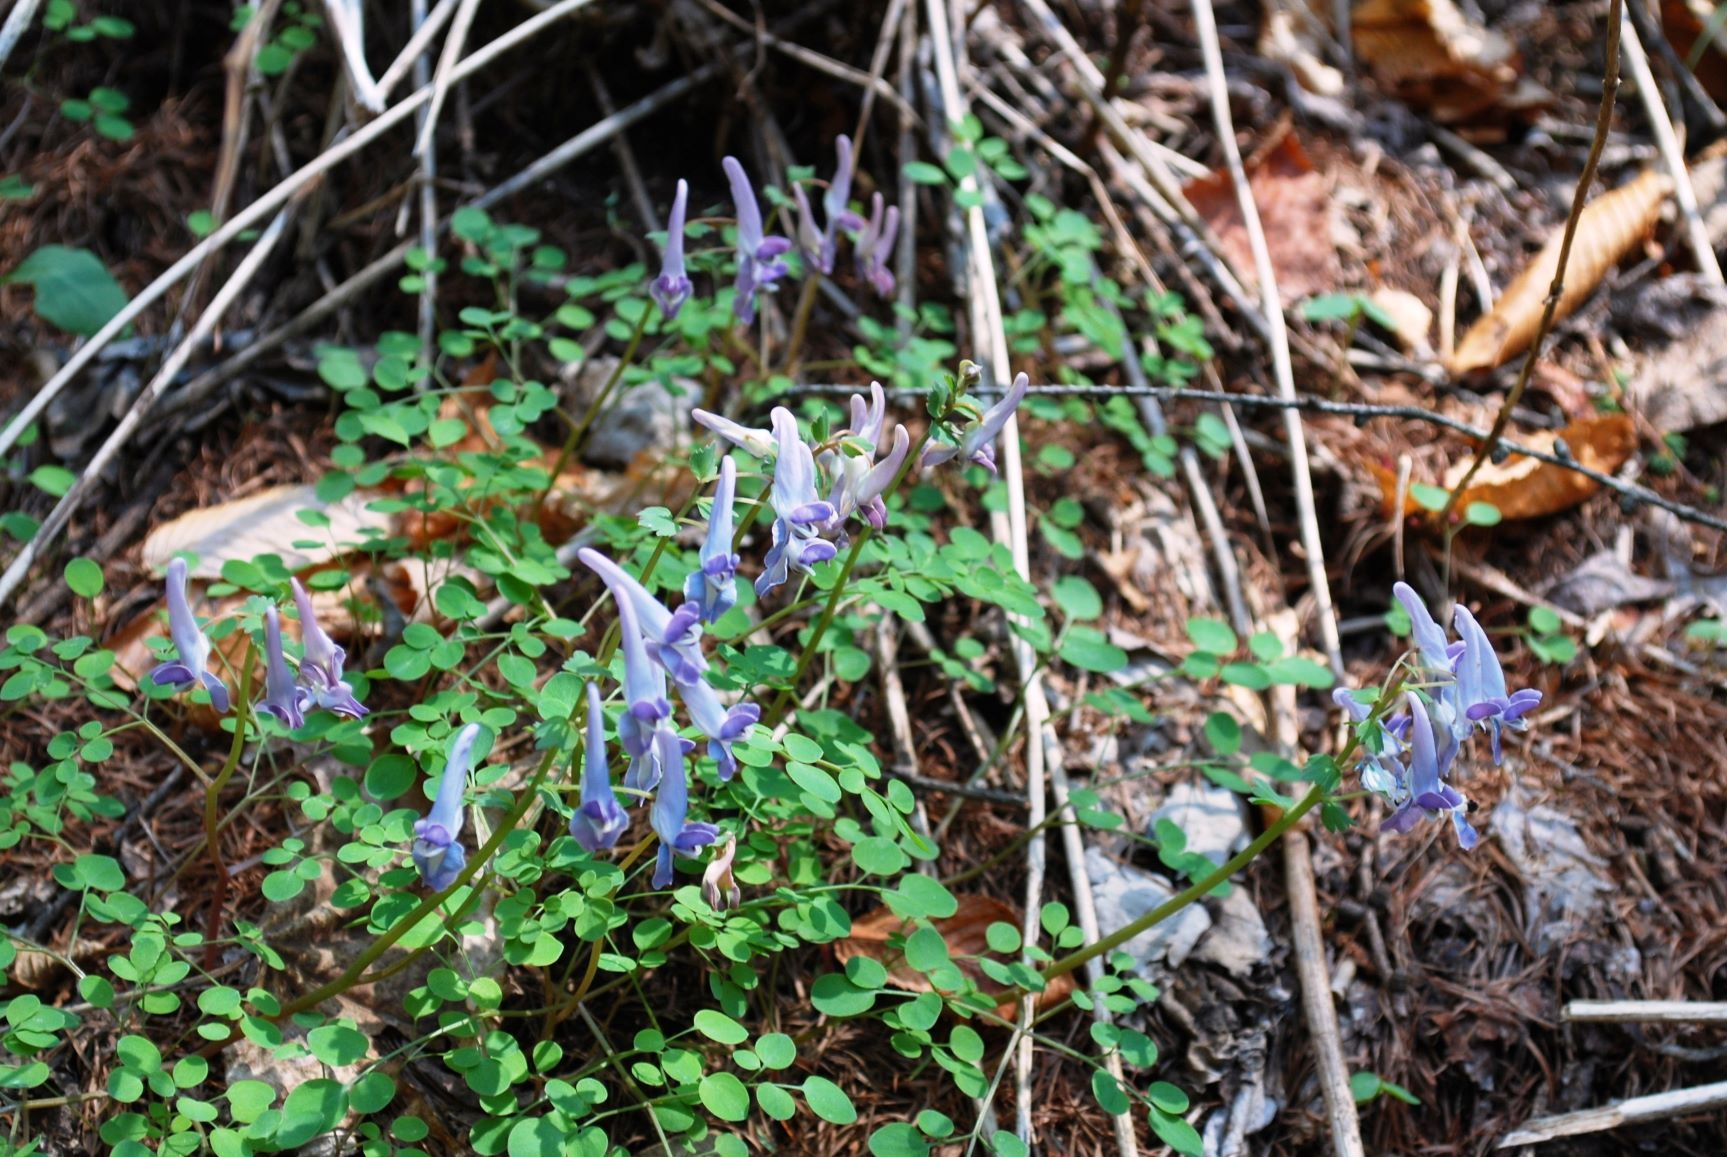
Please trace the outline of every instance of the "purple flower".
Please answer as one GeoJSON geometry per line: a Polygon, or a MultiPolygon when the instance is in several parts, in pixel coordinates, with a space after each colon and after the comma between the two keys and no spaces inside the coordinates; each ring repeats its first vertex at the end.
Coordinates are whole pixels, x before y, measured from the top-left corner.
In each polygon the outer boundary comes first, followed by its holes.
{"type": "Polygon", "coordinates": [[[299,681],[308,694],[302,705],[308,706],[315,704],[333,712],[359,718],[369,712],[357,699],[350,685],[344,679],[345,651],[333,641],[318,623],[309,596],[296,577],[291,580],[292,591],[300,615],[303,655],[299,670],[299,681]]]}
{"type": "Polygon", "coordinates": [[[764,572],[754,583],[757,594],[762,595],[787,581],[792,570],[806,573],[815,565],[833,558],[838,553],[834,544],[819,537],[819,528],[832,524],[838,514],[834,505],[818,497],[815,488],[815,465],[812,451],[800,438],[795,420],[787,409],[777,406],[771,414],[777,445],[774,480],[768,497],[776,515],[772,528],[770,548],[764,560],[764,572]]]}
{"type": "Polygon", "coordinates": [[[853,511],[860,511],[875,530],[885,527],[886,507],[881,496],[897,476],[909,452],[910,442],[908,433],[903,426],[896,426],[893,439],[893,450],[878,462],[872,462],[873,455],[848,454],[841,450],[834,470],[835,480],[829,501],[836,509],[833,529],[838,530],[853,511]]]}
{"type": "Polygon", "coordinates": [[[881,298],[889,298],[895,291],[895,278],[889,264],[899,224],[899,211],[897,206],[884,209],[884,202],[881,192],[872,195],[872,208],[870,220],[865,223],[854,239],[854,251],[858,274],[871,284],[881,298]]]}
{"type": "Polygon", "coordinates": [[[304,704],[307,692],[296,684],[294,674],[284,654],[279,611],[272,605],[265,612],[266,695],[258,705],[259,709],[272,715],[291,731],[304,725],[304,704]]]}
{"type": "Polygon", "coordinates": [[[791,248],[791,241],[781,236],[765,236],[761,214],[754,190],[742,165],[734,157],[726,156],[721,161],[729,179],[736,212],[738,264],[734,313],[746,325],[752,324],[755,316],[757,294],[765,290],[771,291],[774,282],[786,274],[785,264],[777,259],[791,248]]]}
{"type": "Polygon", "coordinates": [[[835,516],[833,506],[820,498],[816,491],[816,477],[813,453],[801,438],[795,418],[785,407],[775,407],[771,415],[777,450],[774,477],[770,493],[770,502],[778,517],[796,526],[808,526],[829,521],[835,516]]]}
{"type": "Polygon", "coordinates": [[[773,431],[747,427],[716,414],[698,408],[692,410],[692,418],[715,434],[758,459],[766,461],[773,459],[777,453],[773,431]]]}
{"type": "Polygon", "coordinates": [[[586,687],[588,715],[584,769],[579,805],[569,822],[570,833],[583,848],[592,853],[613,847],[629,825],[628,817],[618,802],[612,787],[606,756],[604,734],[604,715],[597,686],[590,681],[586,687]]]}
{"type": "Polygon", "coordinates": [[[202,685],[209,693],[212,704],[218,712],[225,713],[231,708],[231,698],[225,683],[208,669],[211,644],[192,612],[187,592],[188,568],[184,558],[175,558],[169,564],[166,577],[166,593],[169,615],[169,632],[176,651],[176,659],[158,665],[149,674],[154,684],[171,686],[180,692],[202,685]]]}
{"type": "Polygon", "coordinates": [[[733,872],[733,866],[737,843],[736,837],[728,837],[715,854],[704,871],[701,888],[704,901],[718,913],[741,904],[741,891],[738,887],[733,872]]]}
{"type": "Polygon", "coordinates": [[[642,637],[653,643],[653,657],[663,665],[673,680],[681,684],[700,679],[708,664],[700,649],[701,609],[692,603],[683,603],[676,612],[670,611],[638,581],[605,556],[590,548],[583,548],[576,556],[601,578],[620,607],[620,625],[623,621],[623,606],[627,602],[642,637]]]}
{"type": "Polygon", "coordinates": [[[463,822],[463,804],[472,750],[483,731],[479,724],[468,724],[455,733],[450,742],[439,788],[431,810],[426,817],[416,822],[411,850],[412,858],[425,884],[432,889],[440,892],[450,887],[466,864],[466,852],[459,839],[463,822]]]}
{"type": "Polygon", "coordinates": [[[740,703],[727,710],[714,689],[704,681],[680,687],[679,693],[690,713],[691,720],[708,739],[708,754],[717,761],[719,778],[730,781],[738,766],[731,745],[745,735],[761,716],[760,707],[753,703],[740,703]]]}
{"type": "Polygon", "coordinates": [[[1465,606],[1456,606],[1453,620],[1460,639],[1450,643],[1413,588],[1399,581],[1392,591],[1411,619],[1422,685],[1436,693],[1438,718],[1455,742],[1461,743],[1478,724],[1490,734],[1494,764],[1502,763],[1502,731],[1506,726],[1520,731],[1528,727],[1524,717],[1542,701],[1541,692],[1527,688],[1508,694],[1503,670],[1489,637],[1465,606]]]}
{"type": "Polygon", "coordinates": [[[855,170],[852,141],[843,134],[836,138],[837,165],[835,175],[823,197],[823,205],[826,221],[817,265],[825,275],[832,273],[837,249],[837,235],[839,230],[855,231],[863,225],[862,219],[849,210],[850,189],[855,170]]]}
{"type": "Polygon", "coordinates": [[[823,246],[823,232],[816,226],[814,213],[802,184],[792,184],[794,238],[796,246],[808,264],[824,273],[831,273],[831,261],[828,268],[821,270],[820,257],[823,246]]]}
{"type": "Polygon", "coordinates": [[[797,527],[783,519],[776,518],[772,525],[770,548],[764,558],[764,571],[755,579],[754,588],[759,597],[786,583],[791,572],[809,573],[815,565],[833,559],[838,553],[834,544],[819,537],[812,528],[797,527]]]}
{"type": "Polygon", "coordinates": [[[841,135],[836,138],[837,165],[834,177],[823,197],[825,227],[818,229],[803,185],[794,185],[792,190],[796,210],[795,217],[798,246],[808,262],[825,275],[832,273],[837,249],[837,237],[839,229],[856,230],[863,226],[863,221],[848,209],[850,189],[854,172],[853,145],[848,137],[841,135]]]}
{"type": "Polygon", "coordinates": [[[735,578],[741,559],[731,548],[735,530],[734,509],[736,482],[736,465],[731,456],[722,459],[709,517],[707,534],[699,555],[699,568],[687,576],[685,588],[686,605],[698,606],[703,623],[713,623],[733,607],[737,599],[735,578]]]}
{"type": "Polygon", "coordinates": [[[1407,773],[1401,761],[1405,753],[1405,746],[1398,734],[1385,724],[1369,729],[1358,727],[1368,721],[1372,710],[1349,689],[1340,687],[1333,691],[1334,702],[1357,724],[1361,755],[1357,770],[1363,788],[1385,798],[1394,806],[1400,806],[1408,797],[1407,773]]]}
{"type": "Polygon", "coordinates": [[[1542,693],[1533,689],[1524,689],[1508,694],[1503,670],[1490,640],[1473,615],[1460,604],[1455,611],[1454,622],[1462,641],[1463,650],[1456,667],[1458,691],[1465,718],[1486,728],[1490,734],[1494,764],[1502,763],[1501,733],[1504,726],[1524,731],[1528,725],[1525,716],[1541,703],[1542,693]]]}
{"type": "Polygon", "coordinates": [[[667,888],[674,878],[674,854],[692,855],[698,849],[718,839],[719,829],[710,823],[687,821],[688,805],[688,788],[684,763],[685,741],[669,730],[661,730],[654,736],[664,775],[650,811],[650,822],[660,841],[652,886],[657,889],[667,888]]]}
{"type": "Polygon", "coordinates": [[[925,450],[921,465],[925,469],[961,455],[995,474],[994,444],[1010,417],[1024,398],[1029,388],[1029,377],[1024,373],[1019,373],[1006,394],[964,429],[959,447],[933,443],[925,450]]]}
{"type": "Polygon", "coordinates": [[[661,274],[650,286],[650,294],[658,304],[663,315],[669,321],[675,318],[692,291],[692,284],[685,271],[684,252],[684,238],[688,189],[685,181],[680,178],[669,218],[661,274]]]}
{"type": "Polygon", "coordinates": [[[1416,692],[1406,692],[1411,722],[1410,731],[1409,795],[1393,815],[1383,823],[1384,830],[1407,833],[1424,817],[1449,815],[1456,830],[1460,846],[1468,850],[1476,845],[1478,835],[1467,819],[1468,804],[1461,794],[1444,782],[1457,751],[1457,743],[1442,729],[1443,743],[1437,741],[1428,706],[1416,692]]]}

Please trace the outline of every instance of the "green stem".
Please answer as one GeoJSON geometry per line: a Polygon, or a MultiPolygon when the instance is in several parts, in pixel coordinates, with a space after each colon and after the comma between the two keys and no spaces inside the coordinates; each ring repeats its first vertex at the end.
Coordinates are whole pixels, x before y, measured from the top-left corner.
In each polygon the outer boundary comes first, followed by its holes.
{"type": "Polygon", "coordinates": [[[229,871],[220,852],[219,838],[221,827],[220,794],[238,767],[253,714],[250,699],[253,677],[253,651],[248,644],[240,675],[233,738],[228,755],[221,770],[205,790],[204,825],[207,848],[216,876],[207,917],[205,937],[207,944],[204,966],[207,970],[214,967],[217,948],[217,934],[228,889],[229,871]]]}
{"type": "Polygon", "coordinates": [[[785,375],[794,377],[798,368],[798,360],[806,334],[809,320],[812,314],[820,280],[819,272],[812,269],[802,286],[791,333],[785,353],[785,375]]]}
{"type": "Polygon", "coordinates": [[[763,722],[771,728],[779,723],[795,698],[797,687],[816,656],[818,647],[832,623],[850,577],[872,532],[872,528],[865,527],[854,539],[841,570],[808,640],[802,649],[793,675],[763,722]]]}
{"type": "Polygon", "coordinates": [[[1209,874],[1156,908],[1118,930],[1055,962],[1039,974],[1046,983],[1083,965],[1087,962],[1124,944],[1200,899],[1250,863],[1326,798],[1325,792],[1316,784],[1295,807],[1285,812],[1243,850],[1209,874]]]}
{"type": "Polygon", "coordinates": [[[279,1021],[310,1008],[363,982],[366,969],[436,909],[458,889],[468,883],[491,858],[523,817],[536,798],[538,789],[554,759],[556,751],[548,751],[516,803],[503,819],[488,840],[479,848],[449,887],[422,900],[414,910],[360,953],[340,976],[284,1006],[275,1019],[279,1021]]]}
{"type": "Polygon", "coordinates": [[[562,446],[549,477],[546,489],[540,500],[542,504],[582,440],[600,413],[637,353],[653,310],[644,306],[624,352],[610,376],[580,421],[571,429],[562,446]]]}

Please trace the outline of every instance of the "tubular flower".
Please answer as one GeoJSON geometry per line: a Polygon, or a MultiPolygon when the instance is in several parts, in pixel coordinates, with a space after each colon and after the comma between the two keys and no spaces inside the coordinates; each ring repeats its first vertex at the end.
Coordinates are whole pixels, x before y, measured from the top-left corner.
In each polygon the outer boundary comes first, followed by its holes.
{"type": "Polygon", "coordinates": [[[687,821],[688,791],[684,761],[686,742],[670,730],[662,729],[655,734],[655,743],[665,774],[650,811],[650,822],[660,841],[656,866],[652,881],[653,888],[662,889],[671,885],[674,874],[674,854],[692,855],[698,849],[718,839],[719,829],[710,823],[687,821]]]}
{"type": "Polygon", "coordinates": [[[713,688],[704,681],[680,687],[680,695],[689,711],[691,720],[708,739],[708,754],[717,761],[719,778],[729,781],[735,773],[738,765],[731,745],[745,735],[761,716],[760,707],[753,703],[741,703],[726,709],[713,688]]]}
{"type": "Polygon", "coordinates": [[[736,837],[728,837],[723,844],[716,845],[718,849],[704,871],[701,888],[704,901],[718,913],[741,904],[741,891],[737,885],[733,872],[733,866],[736,850],[736,837]]]}
{"type": "Polygon", "coordinates": [[[1461,743],[1478,724],[1490,735],[1494,764],[1502,762],[1502,731],[1506,727],[1521,731],[1527,727],[1525,716],[1541,702],[1541,692],[1526,688],[1508,694],[1503,670],[1488,636],[1468,609],[1459,603],[1453,614],[1459,640],[1450,643],[1416,592],[1404,582],[1395,583],[1393,592],[1411,619],[1423,682],[1436,691],[1439,719],[1456,743],[1461,743]]]}
{"type": "Polygon", "coordinates": [[[1541,703],[1542,693],[1533,689],[1521,689],[1508,695],[1503,670],[1490,640],[1473,615],[1460,604],[1456,609],[1454,622],[1462,641],[1463,651],[1457,662],[1458,691],[1465,718],[1484,727],[1489,732],[1494,764],[1502,763],[1502,728],[1525,730],[1528,725],[1525,716],[1541,703]]]}
{"type": "Polygon", "coordinates": [[[815,564],[834,558],[838,548],[818,536],[819,528],[833,524],[837,512],[832,504],[818,497],[815,488],[815,466],[812,451],[800,438],[795,419],[787,409],[777,406],[771,414],[777,445],[774,480],[768,496],[776,515],[772,528],[770,548],[764,560],[764,571],[754,585],[759,596],[787,581],[791,570],[807,573],[815,564]]]}
{"type": "Polygon", "coordinates": [[[721,161],[729,180],[736,212],[738,259],[734,313],[746,325],[752,324],[755,316],[757,294],[765,290],[771,291],[773,283],[786,274],[786,266],[778,259],[792,247],[789,239],[778,236],[765,236],[761,214],[754,190],[742,165],[734,157],[726,156],[721,161]]]}
{"type": "Polygon", "coordinates": [[[183,558],[175,558],[169,564],[166,577],[166,595],[168,606],[170,635],[176,651],[176,659],[158,665],[150,673],[151,682],[172,687],[178,692],[202,685],[209,693],[212,705],[222,714],[231,708],[231,697],[225,683],[207,668],[212,645],[192,612],[187,593],[188,568],[183,558]]]}
{"type": "Polygon", "coordinates": [[[888,298],[894,293],[896,280],[889,263],[897,233],[900,215],[897,206],[884,208],[882,193],[873,193],[871,216],[855,236],[855,258],[858,272],[876,291],[881,298],[888,298]]]}
{"type": "Polygon", "coordinates": [[[580,803],[570,821],[570,833],[583,848],[592,853],[613,847],[629,825],[627,815],[617,800],[612,786],[605,752],[604,715],[597,686],[590,681],[586,688],[588,712],[584,774],[581,786],[580,803]]]}
{"type": "MultiPolygon", "coordinates": [[[[1409,796],[1408,775],[1401,761],[1405,753],[1405,746],[1398,734],[1386,724],[1367,731],[1360,729],[1362,754],[1357,768],[1362,787],[1388,800],[1394,807],[1401,806],[1409,796]]],[[[1333,700],[1357,726],[1368,721],[1371,713],[1369,706],[1356,697],[1350,689],[1339,687],[1333,693],[1333,700]]]]}
{"type": "Polygon", "coordinates": [[[1029,377],[1024,373],[1019,373],[1006,394],[963,431],[960,446],[933,444],[923,454],[922,465],[925,469],[955,457],[962,456],[996,474],[993,444],[1029,389],[1029,377]]]}
{"type": "Polygon", "coordinates": [[[700,609],[692,603],[682,604],[676,612],[670,611],[638,581],[604,555],[590,548],[583,548],[576,556],[602,579],[620,608],[620,625],[623,605],[628,603],[640,635],[653,645],[653,655],[664,667],[674,681],[682,684],[700,679],[708,663],[700,648],[700,609]]]}
{"type": "Polygon", "coordinates": [[[893,450],[878,462],[872,462],[873,455],[850,455],[841,450],[835,468],[835,483],[829,499],[836,512],[832,528],[838,530],[853,511],[861,512],[874,529],[881,530],[885,525],[887,511],[881,496],[898,474],[909,452],[910,442],[909,435],[903,426],[896,426],[893,439],[893,450]]]}
{"type": "Polygon", "coordinates": [[[742,558],[731,550],[735,529],[734,510],[736,483],[736,464],[728,455],[720,464],[719,476],[715,489],[706,538],[699,554],[699,568],[686,577],[685,599],[699,609],[702,622],[711,624],[728,612],[737,601],[735,576],[742,558]]]}
{"type": "Polygon", "coordinates": [[[850,139],[842,134],[836,140],[837,163],[835,175],[823,197],[825,227],[818,229],[803,185],[794,185],[792,190],[796,211],[795,216],[798,247],[808,261],[824,275],[832,273],[837,249],[837,236],[840,229],[855,230],[861,228],[864,222],[848,209],[850,189],[854,172],[853,150],[850,139]]]}
{"type": "Polygon", "coordinates": [[[765,461],[772,461],[777,453],[774,433],[770,430],[746,427],[722,416],[697,408],[692,410],[692,418],[718,436],[756,458],[765,461]]]}
{"type": "Polygon", "coordinates": [[[306,691],[296,684],[294,675],[284,654],[279,611],[272,605],[265,612],[266,695],[257,707],[274,716],[289,730],[297,729],[305,723],[303,707],[306,691]]]}
{"type": "Polygon", "coordinates": [[[1442,729],[1437,740],[1427,705],[1416,692],[1406,692],[1410,723],[1408,797],[1382,825],[1387,831],[1408,832],[1424,817],[1448,815],[1455,828],[1460,846],[1467,850],[1476,846],[1478,835],[1467,819],[1468,805],[1463,796],[1445,782],[1458,749],[1456,741],[1442,729]]]}
{"type": "Polygon", "coordinates": [[[308,594],[296,578],[290,581],[301,621],[303,656],[299,671],[299,681],[308,693],[302,705],[317,705],[333,712],[359,718],[369,712],[357,699],[350,685],[344,679],[345,650],[334,643],[318,622],[308,594]]]}
{"type": "Polygon", "coordinates": [[[850,191],[855,169],[853,147],[850,138],[842,134],[836,138],[837,165],[834,177],[823,197],[825,224],[817,265],[824,274],[832,274],[837,250],[837,237],[839,230],[855,231],[863,225],[862,219],[849,210],[850,191]]]}
{"type": "Polygon", "coordinates": [[[469,724],[457,731],[450,742],[438,792],[430,812],[415,824],[411,855],[423,881],[436,892],[447,889],[466,865],[466,852],[459,839],[463,822],[463,803],[472,751],[483,730],[479,724],[469,724]]]}
{"type": "Polygon", "coordinates": [[[650,294],[657,303],[666,320],[673,320],[692,291],[692,283],[686,273],[684,258],[684,238],[688,190],[686,181],[679,179],[669,219],[661,275],[650,284],[650,294]]]}

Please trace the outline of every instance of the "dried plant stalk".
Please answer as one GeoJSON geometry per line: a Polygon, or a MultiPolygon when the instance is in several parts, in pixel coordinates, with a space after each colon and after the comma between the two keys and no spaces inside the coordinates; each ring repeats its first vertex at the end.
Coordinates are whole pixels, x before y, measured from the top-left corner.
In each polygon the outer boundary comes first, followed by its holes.
{"type": "MultiPolygon", "coordinates": [[[[1603,195],[1582,210],[1555,319],[1567,317],[1591,294],[1607,272],[1651,231],[1671,187],[1668,177],[1650,169],[1628,184],[1603,195]]],[[[1545,301],[1555,275],[1563,232],[1556,231],[1529,265],[1515,279],[1489,313],[1478,320],[1462,338],[1447,367],[1455,375],[1495,368],[1527,349],[1537,330],[1545,301]]]]}

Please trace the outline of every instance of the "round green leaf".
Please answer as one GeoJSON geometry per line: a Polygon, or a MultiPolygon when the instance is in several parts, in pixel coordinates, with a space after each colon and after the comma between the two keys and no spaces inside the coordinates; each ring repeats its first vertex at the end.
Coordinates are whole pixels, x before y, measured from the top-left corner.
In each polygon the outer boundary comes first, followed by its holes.
{"type": "Polygon", "coordinates": [[[911,1124],[893,1123],[876,1130],[870,1137],[868,1143],[869,1152],[876,1157],[926,1157],[929,1151],[928,1143],[911,1124]]]}
{"type": "Polygon", "coordinates": [[[561,1157],[563,1151],[564,1133],[546,1116],[520,1120],[510,1130],[507,1145],[508,1157],[561,1157]]]}
{"type": "Polygon", "coordinates": [[[805,1079],[802,1088],[806,1100],[817,1116],[830,1123],[844,1125],[854,1123],[857,1118],[855,1109],[848,1095],[832,1081],[816,1075],[810,1075],[805,1079]]]}
{"type": "Polygon", "coordinates": [[[755,1091],[757,1102],[768,1117],[780,1121],[788,1120],[796,1114],[796,1101],[787,1091],[776,1085],[764,1084],[756,1086],[755,1091]]]}
{"type": "Polygon", "coordinates": [[[703,1009],[696,1012],[693,1019],[695,1028],[705,1036],[719,1043],[730,1045],[739,1044],[748,1039],[749,1031],[729,1016],[715,1010],[703,1009]]]}
{"type": "Polygon", "coordinates": [[[767,1067],[775,1069],[789,1068],[795,1062],[797,1053],[796,1044],[790,1036],[783,1033],[769,1033],[761,1036],[755,1041],[755,1050],[758,1056],[767,1067]]]}
{"type": "Polygon", "coordinates": [[[875,1003],[875,992],[858,988],[846,976],[839,974],[826,974],[816,979],[811,989],[811,1002],[816,1009],[825,1015],[839,1017],[850,1017],[869,1011],[875,1003]]]}
{"type": "Polygon", "coordinates": [[[1238,639],[1234,631],[1222,620],[1206,618],[1196,618],[1187,620],[1186,631],[1191,641],[1201,650],[1216,655],[1223,656],[1233,654],[1238,646],[1238,639]]]}
{"type": "Polygon", "coordinates": [[[749,1091],[740,1079],[730,1072],[710,1073],[703,1077],[698,1087],[698,1095],[704,1107],[719,1119],[730,1122],[740,1122],[748,1118],[750,1103],[749,1091]]]}
{"type": "Polygon", "coordinates": [[[101,592],[104,586],[104,577],[100,566],[91,560],[82,557],[69,560],[64,570],[64,576],[69,587],[73,593],[85,598],[93,598],[101,592]]]}
{"type": "Polygon", "coordinates": [[[395,1096],[396,1082],[385,1072],[375,1070],[362,1075],[351,1087],[349,1093],[350,1106],[355,1112],[363,1115],[375,1113],[388,1106],[395,1096]]]}
{"type": "Polygon", "coordinates": [[[887,876],[895,875],[904,870],[909,859],[895,841],[881,836],[867,836],[852,846],[852,857],[861,870],[869,874],[887,876]]]}

